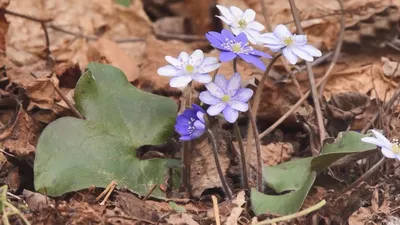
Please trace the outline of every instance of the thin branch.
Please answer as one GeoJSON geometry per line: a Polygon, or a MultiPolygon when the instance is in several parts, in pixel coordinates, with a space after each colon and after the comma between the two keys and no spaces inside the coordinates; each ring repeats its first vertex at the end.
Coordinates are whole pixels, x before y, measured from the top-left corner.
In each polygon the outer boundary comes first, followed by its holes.
{"type": "Polygon", "coordinates": [[[262,166],[261,148],[261,144],[257,127],[256,123],[256,119],[254,113],[253,113],[251,108],[249,108],[249,111],[248,111],[251,124],[251,126],[253,129],[254,136],[256,148],[257,160],[257,185],[258,191],[262,192],[263,190],[263,185],[262,166]]]}
{"type": "Polygon", "coordinates": [[[211,130],[209,129],[207,129],[206,133],[207,133],[209,141],[210,141],[212,145],[212,149],[216,166],[221,182],[225,193],[231,201],[232,199],[232,195],[225,178],[222,171],[218,156],[218,152],[215,138],[211,130]]]}
{"type": "Polygon", "coordinates": [[[65,102],[73,113],[75,114],[75,116],[81,119],[84,119],[84,117],[76,108],[72,102],[70,102],[66,96],[62,92],[58,86],[54,84],[55,83],[50,80],[50,82],[53,86],[55,90],[59,95],[65,102]]]}
{"type": "Polygon", "coordinates": [[[16,12],[10,11],[4,8],[2,8],[1,7],[0,12],[5,12],[3,13],[18,17],[22,18],[39,23],[46,23],[52,21],[52,19],[41,19],[37,18],[27,15],[21,14],[16,12]]]}
{"type": "Polygon", "coordinates": [[[268,12],[265,4],[265,0],[260,0],[260,4],[262,9],[262,11],[264,18],[267,29],[268,32],[272,32],[272,29],[271,22],[268,16],[268,12]]]}
{"type": "Polygon", "coordinates": [[[239,127],[236,120],[233,126],[234,126],[234,131],[236,138],[237,139],[240,151],[240,158],[241,168],[243,187],[244,189],[249,190],[249,186],[247,170],[246,162],[246,158],[242,136],[241,136],[239,127]]]}
{"type": "MultiPolygon", "coordinates": [[[[321,144],[325,137],[325,128],[320,104],[318,94],[316,87],[314,75],[312,70],[312,66],[310,62],[306,62],[306,66],[310,84],[313,100],[317,119],[319,131],[320,142],[321,144]]],[[[294,2],[294,0],[289,0],[290,5],[294,20],[299,34],[304,34],[301,25],[299,13],[294,2]]]]}
{"type": "Polygon", "coordinates": [[[217,198],[216,199],[215,195],[213,195],[211,196],[213,205],[215,219],[216,225],[221,225],[220,219],[220,215],[219,210],[217,198]]]}
{"type": "Polygon", "coordinates": [[[142,200],[142,201],[146,201],[151,195],[158,186],[157,184],[154,184],[143,199],[142,200]]]}

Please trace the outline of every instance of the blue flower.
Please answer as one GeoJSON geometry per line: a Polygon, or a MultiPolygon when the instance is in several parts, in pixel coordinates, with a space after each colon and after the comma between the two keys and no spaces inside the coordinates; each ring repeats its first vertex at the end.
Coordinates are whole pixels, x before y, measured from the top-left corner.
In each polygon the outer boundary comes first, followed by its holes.
{"type": "Polygon", "coordinates": [[[237,36],[235,36],[228,30],[224,29],[221,33],[215,32],[208,32],[205,37],[208,39],[212,46],[221,51],[219,58],[221,62],[227,62],[234,59],[234,58],[239,57],[246,61],[246,62],[250,63],[264,71],[266,67],[263,62],[259,59],[260,57],[271,58],[271,56],[263,52],[254,49],[253,47],[249,46],[248,40],[245,33],[241,33],[237,36]]]}
{"type": "Polygon", "coordinates": [[[215,78],[215,81],[210,83],[206,84],[207,91],[201,92],[199,96],[200,100],[206,104],[211,105],[206,112],[210,115],[213,116],[217,115],[222,112],[226,120],[231,123],[234,123],[237,119],[239,115],[239,111],[242,112],[246,112],[248,109],[248,100],[253,96],[253,90],[246,88],[241,88],[241,77],[239,73],[235,73],[229,81],[225,79],[224,75],[217,74],[215,78]]]}
{"type": "Polygon", "coordinates": [[[201,136],[206,131],[205,120],[204,121],[205,112],[201,107],[195,104],[192,104],[192,108],[189,108],[185,110],[182,114],[177,117],[176,121],[175,130],[181,135],[180,140],[186,140],[184,141],[196,139],[201,136]]]}

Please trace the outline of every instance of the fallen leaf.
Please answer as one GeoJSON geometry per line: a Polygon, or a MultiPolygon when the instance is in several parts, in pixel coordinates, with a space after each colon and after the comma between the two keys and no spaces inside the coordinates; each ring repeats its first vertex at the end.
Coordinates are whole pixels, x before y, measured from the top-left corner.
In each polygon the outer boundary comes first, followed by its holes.
{"type": "Polygon", "coordinates": [[[199,225],[199,223],[198,223],[193,219],[191,215],[185,213],[182,213],[178,214],[173,214],[169,216],[166,220],[168,224],[181,225],[199,225]]]}
{"type": "Polygon", "coordinates": [[[246,203],[245,197],[245,193],[244,191],[240,191],[237,195],[236,200],[235,198],[232,202],[237,206],[232,209],[229,217],[227,218],[226,223],[228,225],[236,225],[238,224],[238,220],[244,208],[241,207],[246,203]]]}

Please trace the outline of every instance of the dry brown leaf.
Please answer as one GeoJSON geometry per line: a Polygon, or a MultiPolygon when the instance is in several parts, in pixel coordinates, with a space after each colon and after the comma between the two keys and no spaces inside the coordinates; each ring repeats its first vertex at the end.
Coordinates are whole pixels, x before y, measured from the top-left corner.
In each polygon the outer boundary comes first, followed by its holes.
{"type": "Polygon", "coordinates": [[[400,76],[400,66],[399,64],[400,62],[391,61],[389,58],[383,57],[381,58],[382,62],[382,67],[383,73],[385,76],[392,77],[393,75],[393,78],[398,77],[400,76]]]}
{"type": "Polygon", "coordinates": [[[179,225],[199,225],[189,214],[183,213],[179,213],[181,214],[173,214],[169,216],[166,220],[168,224],[179,225]]]}
{"type": "Polygon", "coordinates": [[[132,216],[141,218],[156,222],[157,221],[159,220],[159,211],[155,210],[155,208],[151,205],[146,202],[143,201],[132,194],[131,193],[117,192],[118,194],[116,197],[116,201],[119,206],[124,213],[129,216],[132,216]]]}
{"type": "Polygon", "coordinates": [[[97,61],[104,57],[109,61],[111,65],[117,67],[123,71],[129,82],[135,81],[139,77],[139,72],[138,63],[131,58],[118,44],[113,41],[109,40],[105,38],[99,38],[93,46],[89,48],[88,53],[88,57],[89,61],[97,61]]]}
{"type": "Polygon", "coordinates": [[[232,209],[229,217],[227,218],[226,225],[237,225],[238,223],[238,219],[240,216],[243,210],[242,206],[244,205],[246,201],[245,198],[245,193],[244,191],[240,191],[237,195],[236,199],[232,201],[237,206],[232,209]]]}
{"type": "Polygon", "coordinates": [[[193,33],[200,35],[203,35],[214,28],[212,23],[215,15],[211,15],[212,11],[210,10],[213,5],[215,4],[214,0],[200,0],[202,1],[194,0],[184,0],[185,5],[185,11],[187,12],[188,18],[192,21],[193,33]]]}

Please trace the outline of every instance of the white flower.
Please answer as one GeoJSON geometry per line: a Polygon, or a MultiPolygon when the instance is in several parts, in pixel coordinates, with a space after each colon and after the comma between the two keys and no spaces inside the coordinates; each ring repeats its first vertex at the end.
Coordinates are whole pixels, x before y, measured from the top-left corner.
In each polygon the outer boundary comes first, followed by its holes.
{"type": "Polygon", "coordinates": [[[244,12],[240,9],[238,7],[232,6],[228,9],[228,8],[221,5],[217,5],[217,9],[218,8],[223,16],[216,16],[228,25],[234,34],[237,35],[241,33],[245,33],[250,43],[256,44],[261,31],[265,29],[265,28],[260,22],[254,21],[256,14],[254,10],[250,9],[246,9],[244,12]]]}
{"type": "Polygon", "coordinates": [[[373,133],[375,137],[365,137],[361,139],[361,141],[379,146],[383,155],[388,158],[395,158],[400,161],[400,146],[398,140],[396,139],[392,142],[390,142],[387,138],[377,131],[375,130],[371,130],[373,133]]]}
{"type": "Polygon", "coordinates": [[[262,43],[267,47],[271,49],[271,51],[276,52],[282,50],[283,56],[292,64],[296,64],[299,58],[303,59],[307,61],[312,61],[315,59],[312,57],[319,57],[323,54],[320,51],[312,46],[307,44],[307,35],[293,35],[285,25],[278,24],[272,33],[265,33],[260,35],[258,42],[262,43]]]}
{"type": "Polygon", "coordinates": [[[169,83],[171,87],[176,87],[180,88],[184,87],[193,80],[203,83],[208,83],[212,81],[212,77],[208,73],[219,68],[221,65],[216,57],[204,57],[202,50],[195,50],[190,56],[185,52],[181,52],[178,58],[167,56],[164,58],[172,65],[169,65],[162,67],[157,70],[157,73],[162,76],[169,76],[173,77],[169,83]]]}

